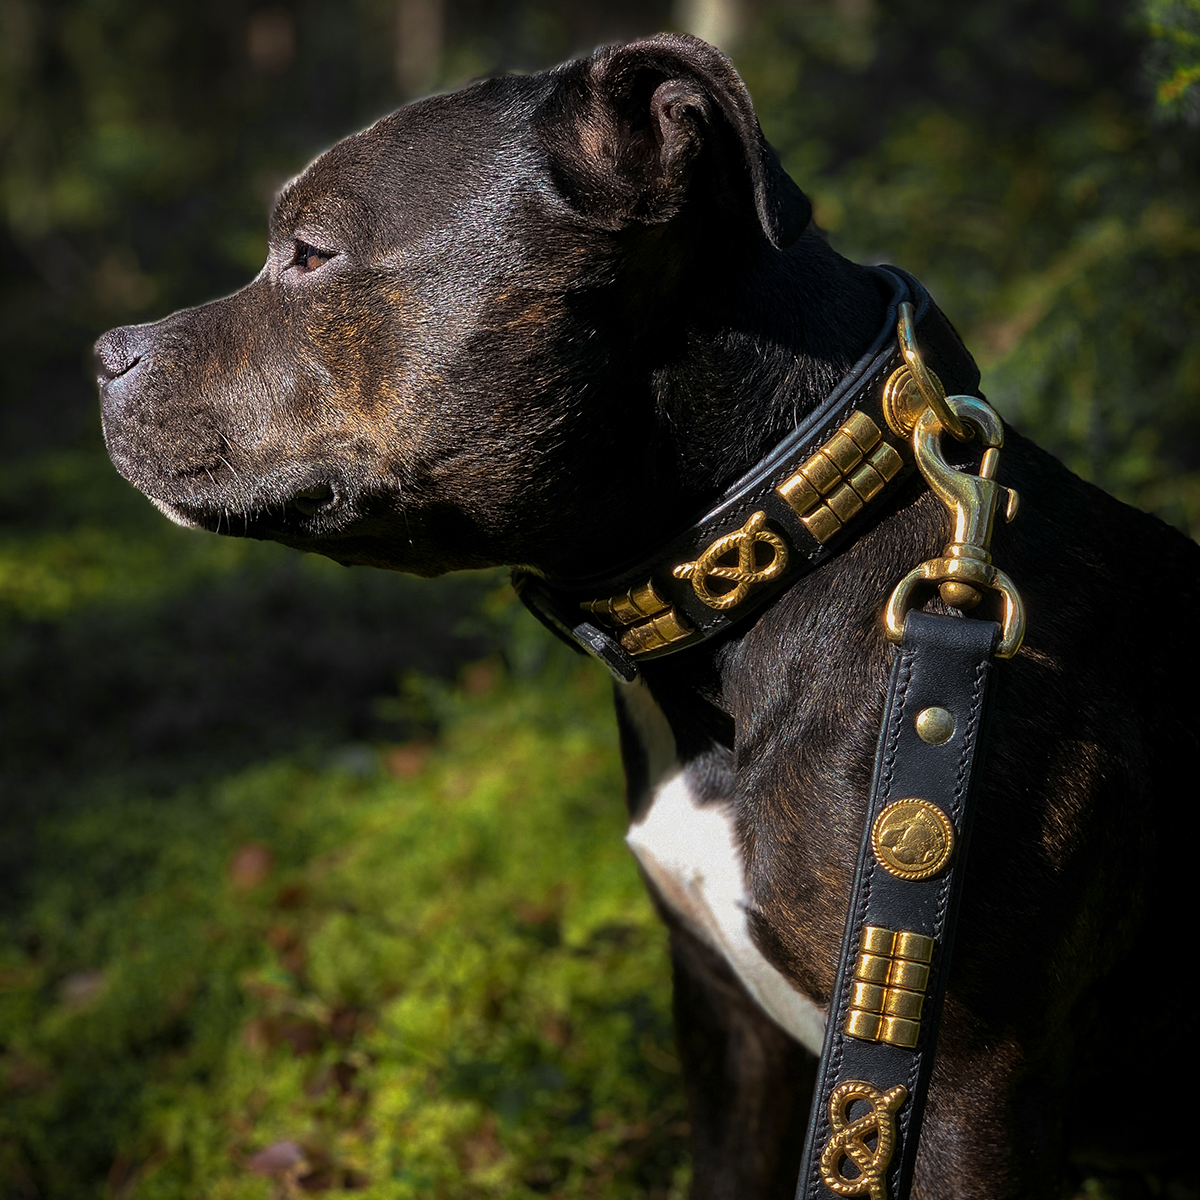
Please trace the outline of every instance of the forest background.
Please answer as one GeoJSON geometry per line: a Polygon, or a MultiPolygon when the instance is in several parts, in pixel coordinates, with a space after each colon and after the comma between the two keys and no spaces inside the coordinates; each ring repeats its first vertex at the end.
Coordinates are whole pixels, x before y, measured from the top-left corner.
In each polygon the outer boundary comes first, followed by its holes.
{"type": "MultiPolygon", "coordinates": [[[[4,0],[0,7],[0,389],[0,1198],[280,1197],[345,1189],[367,1197],[682,1197],[688,1175],[662,936],[621,845],[622,806],[604,672],[561,649],[516,607],[499,573],[420,582],[174,528],[116,476],[103,453],[88,355],[97,334],[231,291],[260,269],[270,197],[321,148],[413,96],[503,69],[538,69],[612,39],[685,27],[730,49],[756,100],[762,125],[842,254],[903,265],[924,280],[977,355],[992,402],[1082,474],[1196,535],[1200,513],[1200,0],[812,0],[776,5],[763,0],[497,0],[218,0],[190,6],[132,0],[4,0]]],[[[1140,1195],[1146,1181],[1081,1181],[1091,1195],[1140,1195]]]]}

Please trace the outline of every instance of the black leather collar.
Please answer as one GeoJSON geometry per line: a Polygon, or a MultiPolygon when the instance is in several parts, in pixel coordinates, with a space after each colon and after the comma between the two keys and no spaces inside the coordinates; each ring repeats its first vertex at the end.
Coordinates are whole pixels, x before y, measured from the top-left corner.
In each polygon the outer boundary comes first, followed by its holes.
{"type": "Polygon", "coordinates": [[[899,304],[913,303],[918,340],[925,360],[945,383],[947,392],[976,393],[980,373],[954,330],[918,281],[895,267],[874,268],[891,297],[884,323],[873,345],[832,393],[756,467],[736,482],[709,512],[652,556],[613,572],[584,579],[543,579],[525,571],[514,571],[514,583],[524,604],[555,633],[600,658],[618,679],[631,683],[639,676],[638,663],[682,650],[721,634],[759,610],[795,580],[820,566],[870,525],[872,516],[886,509],[915,470],[911,444],[889,426],[883,412],[883,391],[889,377],[903,362],[896,335],[899,304]]]}

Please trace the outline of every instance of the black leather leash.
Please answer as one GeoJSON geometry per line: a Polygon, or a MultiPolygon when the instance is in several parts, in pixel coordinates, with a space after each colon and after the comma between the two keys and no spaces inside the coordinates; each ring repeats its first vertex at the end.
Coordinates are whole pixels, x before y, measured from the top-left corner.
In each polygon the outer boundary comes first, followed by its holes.
{"type": "Polygon", "coordinates": [[[827,1200],[832,1195],[901,1200],[911,1181],[944,994],[972,815],[971,792],[980,761],[993,659],[1001,628],[995,623],[913,612],[908,613],[893,671],[878,747],[868,819],[863,836],[807,1136],[796,1200],[827,1200]]]}
{"type": "Polygon", "coordinates": [[[598,656],[620,681],[637,679],[638,661],[676,652],[720,634],[753,613],[802,575],[818,567],[867,526],[863,513],[882,510],[917,469],[951,513],[954,530],[940,557],[919,565],[899,582],[887,606],[884,629],[898,646],[877,753],[866,829],[863,833],[796,1200],[828,1200],[829,1195],[904,1200],[911,1182],[949,968],[994,658],[1010,658],[1021,646],[1025,617],[1014,585],[991,562],[990,541],[997,504],[1006,494],[1006,519],[1014,517],[1017,497],[994,480],[1004,428],[994,411],[976,394],[978,371],[953,330],[918,282],[896,268],[877,268],[877,277],[892,289],[887,327],[839,387],[776,449],[730,489],[714,509],[656,554],[617,572],[580,581],[546,580],[518,571],[513,578],[524,604],[560,637],[598,656]],[[932,586],[953,608],[971,609],[990,591],[1004,603],[1001,623],[909,611],[932,586]],[[942,433],[986,447],[977,476],[957,469],[942,456],[942,433]],[[959,394],[947,395],[942,378],[959,394]]]}

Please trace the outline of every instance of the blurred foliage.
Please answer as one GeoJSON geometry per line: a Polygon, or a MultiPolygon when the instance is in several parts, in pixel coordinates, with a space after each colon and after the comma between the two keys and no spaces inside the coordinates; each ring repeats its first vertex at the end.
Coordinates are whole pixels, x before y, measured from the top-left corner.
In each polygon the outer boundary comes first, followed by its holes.
{"type": "MultiPolygon", "coordinates": [[[[4,770],[0,974],[0,1197],[259,1197],[348,1188],[379,1196],[678,1196],[685,1180],[661,938],[620,843],[622,810],[602,675],[568,661],[489,575],[430,582],[341,569],[272,546],[201,536],[169,525],[112,472],[101,446],[87,352],[103,328],[154,317],[238,286],[261,266],[270,195],[325,144],[396,106],[396,0],[218,0],[191,7],[131,0],[5,0],[0,6],[0,324],[0,747],[4,770]]],[[[743,41],[733,49],[772,139],[843,254],[908,267],[928,284],[982,362],[985,388],[1006,415],[1089,477],[1195,533],[1200,527],[1200,204],[1198,0],[981,0],[949,10],[943,0],[743,0],[743,41]]],[[[436,85],[507,67],[532,68],[670,23],[667,0],[444,0],[445,46],[427,76],[436,85]]]]}
{"type": "Polygon", "coordinates": [[[1151,37],[1148,61],[1158,103],[1167,114],[1185,119],[1194,127],[1200,123],[1200,0],[1144,0],[1149,33],[1151,37]]]}
{"type": "Polygon", "coordinates": [[[666,1005],[665,937],[625,851],[607,683],[563,653],[534,680],[514,684],[495,659],[474,664],[455,691],[412,678],[395,703],[434,717],[449,732],[436,748],[424,737],[311,769],[285,759],[262,763],[207,787],[185,786],[163,802],[124,792],[97,796],[40,843],[41,886],[0,957],[0,1173],[13,1195],[254,1198],[350,1188],[367,1198],[682,1195],[684,1126],[666,1005]]]}
{"type": "Polygon", "coordinates": [[[982,364],[986,392],[1003,414],[1086,477],[1196,535],[1200,527],[1200,151],[1195,126],[1156,119],[1145,64],[1154,61],[1139,12],[1107,0],[1082,0],[1050,6],[1028,0],[973,4],[948,21],[944,4],[928,1],[887,6],[811,5],[782,7],[754,31],[739,57],[766,130],[792,172],[814,197],[817,217],[841,252],[862,261],[891,261],[916,273],[930,288],[982,364]]]}

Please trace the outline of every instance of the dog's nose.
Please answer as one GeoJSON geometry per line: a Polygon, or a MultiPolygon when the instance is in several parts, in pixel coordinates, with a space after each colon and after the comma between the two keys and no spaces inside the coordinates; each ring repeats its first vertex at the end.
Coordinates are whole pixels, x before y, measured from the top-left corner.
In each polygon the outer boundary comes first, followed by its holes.
{"type": "Polygon", "coordinates": [[[140,363],[147,352],[147,341],[140,327],[121,327],[105,333],[95,344],[93,351],[93,360],[97,376],[98,385],[102,386],[126,374],[140,363]]]}

